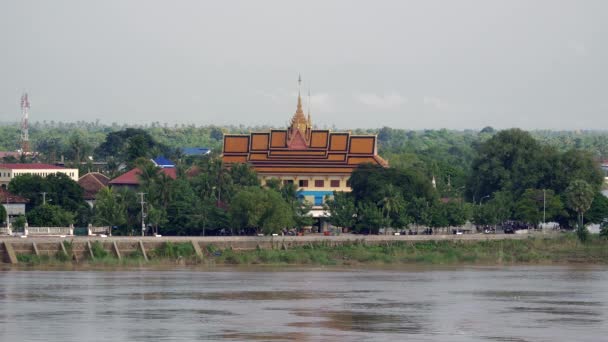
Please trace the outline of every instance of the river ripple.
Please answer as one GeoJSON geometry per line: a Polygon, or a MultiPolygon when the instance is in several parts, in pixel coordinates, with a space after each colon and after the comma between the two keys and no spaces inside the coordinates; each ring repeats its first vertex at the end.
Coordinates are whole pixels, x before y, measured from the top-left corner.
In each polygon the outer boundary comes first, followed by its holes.
{"type": "Polygon", "coordinates": [[[167,270],[139,269],[116,271],[81,270],[77,271],[0,270],[0,341],[201,341],[214,340],[389,341],[604,341],[608,335],[608,267],[529,266],[525,267],[404,268],[390,269],[340,269],[324,268],[182,269],[167,270]]]}

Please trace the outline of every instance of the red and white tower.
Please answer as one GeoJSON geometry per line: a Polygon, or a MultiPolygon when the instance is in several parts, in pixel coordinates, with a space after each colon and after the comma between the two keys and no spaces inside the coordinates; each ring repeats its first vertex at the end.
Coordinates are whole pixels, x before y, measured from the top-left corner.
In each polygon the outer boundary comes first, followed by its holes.
{"type": "Polygon", "coordinates": [[[30,152],[29,137],[28,126],[29,126],[28,122],[29,118],[29,111],[30,105],[27,93],[24,93],[21,98],[22,121],[21,122],[21,153],[26,154],[30,152]]]}

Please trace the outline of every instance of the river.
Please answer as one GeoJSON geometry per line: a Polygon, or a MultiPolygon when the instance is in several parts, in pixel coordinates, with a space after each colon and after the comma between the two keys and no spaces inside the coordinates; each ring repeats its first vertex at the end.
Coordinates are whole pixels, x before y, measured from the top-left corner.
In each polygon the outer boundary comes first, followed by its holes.
{"type": "Polygon", "coordinates": [[[516,266],[512,267],[402,268],[374,269],[314,268],[236,268],[204,269],[198,268],[59,271],[8,269],[0,270],[0,341],[205,341],[210,340],[393,341],[606,341],[608,334],[608,268],[588,266],[516,266]]]}

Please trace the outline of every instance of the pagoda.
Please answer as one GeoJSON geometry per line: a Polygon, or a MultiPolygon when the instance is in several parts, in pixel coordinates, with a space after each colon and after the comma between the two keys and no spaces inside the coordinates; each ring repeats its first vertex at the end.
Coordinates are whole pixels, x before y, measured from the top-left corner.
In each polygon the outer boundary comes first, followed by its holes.
{"type": "Polygon", "coordinates": [[[247,134],[224,134],[222,161],[229,166],[234,163],[248,163],[255,169],[262,184],[273,178],[281,180],[284,184],[291,183],[296,185],[301,196],[313,205],[313,217],[316,211],[320,210],[327,196],[332,196],[334,191],[351,191],[348,181],[352,172],[361,164],[368,163],[387,167],[388,163],[377,154],[377,135],[355,135],[348,132],[335,132],[328,130],[314,129],[309,109],[308,116],[304,114],[300,92],[298,91],[296,110],[287,129],[275,129],[265,132],[254,132],[247,134]]]}

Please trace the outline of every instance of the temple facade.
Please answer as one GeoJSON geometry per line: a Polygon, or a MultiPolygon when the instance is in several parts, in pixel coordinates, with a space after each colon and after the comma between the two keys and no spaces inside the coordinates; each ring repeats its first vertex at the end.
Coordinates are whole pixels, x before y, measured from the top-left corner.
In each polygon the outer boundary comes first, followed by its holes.
{"type": "Polygon", "coordinates": [[[332,196],[334,191],[351,191],[349,180],[351,174],[361,163],[370,163],[387,167],[388,163],[377,154],[377,137],[373,135],[354,135],[349,132],[335,132],[313,128],[310,112],[305,116],[302,106],[302,97],[298,94],[296,111],[291,120],[289,128],[264,132],[253,132],[249,134],[226,134],[224,138],[222,161],[228,166],[234,163],[248,163],[255,169],[262,184],[275,177],[285,183],[294,183],[299,191],[300,197],[312,204],[314,217],[324,217],[323,204],[327,196],[332,196]]]}

